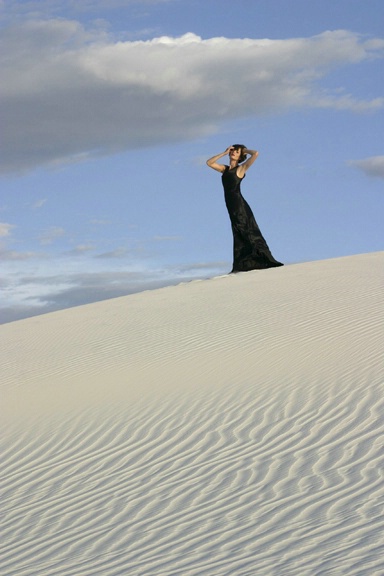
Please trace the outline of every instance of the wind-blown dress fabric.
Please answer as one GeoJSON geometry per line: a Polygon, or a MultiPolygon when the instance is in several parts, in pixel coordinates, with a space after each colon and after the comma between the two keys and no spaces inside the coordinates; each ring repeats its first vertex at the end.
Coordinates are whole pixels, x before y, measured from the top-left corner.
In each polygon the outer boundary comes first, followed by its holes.
{"type": "Polygon", "coordinates": [[[237,167],[231,168],[225,165],[225,169],[222,175],[222,181],[224,189],[225,201],[228,211],[231,223],[233,235],[233,265],[232,272],[238,272],[282,266],[283,264],[274,259],[257,223],[250,207],[242,195],[240,187],[242,179],[236,175],[237,167]]]}

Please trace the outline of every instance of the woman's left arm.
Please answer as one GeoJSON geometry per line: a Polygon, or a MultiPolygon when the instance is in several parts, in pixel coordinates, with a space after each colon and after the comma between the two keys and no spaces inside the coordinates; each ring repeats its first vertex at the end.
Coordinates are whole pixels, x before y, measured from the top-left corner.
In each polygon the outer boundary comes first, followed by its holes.
{"type": "Polygon", "coordinates": [[[245,149],[242,151],[250,157],[243,163],[239,165],[237,172],[238,176],[240,177],[244,176],[245,173],[252,164],[254,163],[258,156],[258,151],[249,149],[245,149]]]}

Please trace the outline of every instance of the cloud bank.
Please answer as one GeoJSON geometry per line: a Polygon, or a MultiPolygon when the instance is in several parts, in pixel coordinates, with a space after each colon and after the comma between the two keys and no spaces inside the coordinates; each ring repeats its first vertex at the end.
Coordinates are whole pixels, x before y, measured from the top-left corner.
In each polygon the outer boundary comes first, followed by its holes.
{"type": "Polygon", "coordinates": [[[384,106],[384,97],[362,102],[347,94],[329,93],[321,87],[320,80],[331,70],[341,66],[356,64],[374,57],[383,57],[384,39],[368,39],[346,31],[326,32],[314,37],[283,40],[213,38],[205,40],[191,33],[178,38],[163,37],[145,41],[117,41],[101,30],[88,30],[75,21],[52,19],[26,22],[3,30],[0,45],[0,114],[3,120],[0,154],[0,171],[17,173],[44,165],[82,160],[92,156],[112,154],[123,150],[200,137],[215,132],[224,121],[281,111],[297,107],[328,107],[355,110],[373,110],[384,106]]]}
{"type": "MultiPolygon", "coordinates": [[[[37,315],[148,290],[190,281],[197,278],[208,277],[228,268],[229,263],[215,262],[169,267],[161,269],[147,269],[141,264],[133,265],[126,261],[122,270],[113,265],[100,267],[90,261],[86,262],[82,261],[75,267],[73,261],[59,262],[55,262],[46,257],[46,262],[39,263],[39,255],[31,254],[30,266],[26,254],[23,272],[7,266],[5,275],[0,281],[0,288],[4,298],[0,302],[0,324],[6,323],[37,315]]],[[[0,250],[0,261],[3,261],[3,265],[21,258],[22,254],[0,250]]]]}

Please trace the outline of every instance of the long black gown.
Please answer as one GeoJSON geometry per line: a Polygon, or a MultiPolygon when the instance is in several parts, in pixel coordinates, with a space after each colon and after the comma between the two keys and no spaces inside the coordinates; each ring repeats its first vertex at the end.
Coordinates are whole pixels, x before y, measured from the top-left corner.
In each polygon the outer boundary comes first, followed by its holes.
{"type": "Polygon", "coordinates": [[[242,195],[240,188],[241,178],[237,176],[237,166],[232,169],[225,165],[225,169],[222,175],[222,181],[224,189],[225,201],[228,211],[231,223],[233,235],[233,264],[232,273],[283,266],[283,264],[274,259],[266,242],[260,230],[250,207],[242,195]]]}

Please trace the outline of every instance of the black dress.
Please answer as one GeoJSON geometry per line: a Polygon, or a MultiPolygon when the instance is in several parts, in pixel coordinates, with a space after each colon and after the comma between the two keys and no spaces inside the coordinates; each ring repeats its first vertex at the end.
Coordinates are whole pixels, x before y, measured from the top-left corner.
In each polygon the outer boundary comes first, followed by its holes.
{"type": "Polygon", "coordinates": [[[226,204],[231,222],[233,237],[233,264],[232,273],[283,266],[283,264],[274,259],[264,238],[261,233],[251,209],[246,201],[241,194],[240,185],[242,179],[236,175],[237,167],[231,168],[226,165],[222,177],[226,204]]]}

